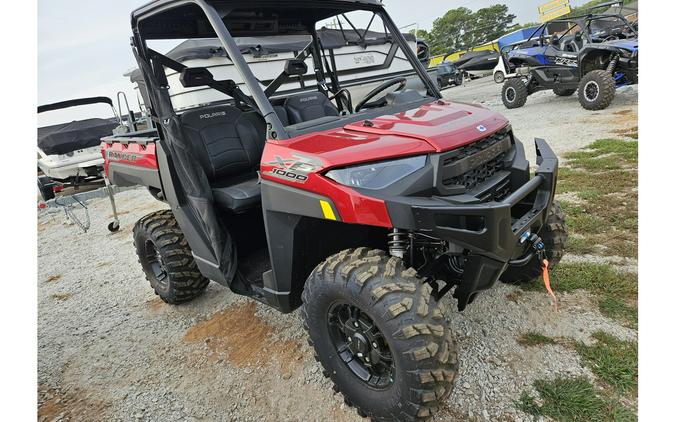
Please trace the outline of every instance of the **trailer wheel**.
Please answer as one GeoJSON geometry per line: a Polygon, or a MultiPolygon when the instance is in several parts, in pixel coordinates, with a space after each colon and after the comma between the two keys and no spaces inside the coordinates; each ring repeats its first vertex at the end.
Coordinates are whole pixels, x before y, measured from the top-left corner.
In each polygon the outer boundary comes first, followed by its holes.
{"type": "MultiPolygon", "coordinates": [[[[568,236],[568,231],[564,213],[559,202],[555,200],[551,207],[545,224],[539,234],[545,245],[549,268],[554,268],[560,261],[563,255],[568,236]]],[[[529,263],[524,266],[516,267],[508,267],[506,271],[501,275],[500,280],[505,283],[525,283],[534,281],[542,274],[541,265],[537,259],[532,259],[529,263]]]]}
{"type": "Polygon", "coordinates": [[[38,189],[43,201],[47,201],[55,198],[55,194],[53,188],[51,184],[52,183],[51,179],[47,176],[38,176],[37,181],[38,189]]]}
{"type": "Polygon", "coordinates": [[[528,90],[524,81],[519,76],[514,78],[510,78],[505,81],[502,88],[502,101],[506,108],[510,109],[522,107],[526,103],[528,95],[528,90]]]}
{"type": "Polygon", "coordinates": [[[576,91],[576,89],[564,89],[559,87],[555,87],[554,86],[553,91],[555,95],[565,97],[573,95],[576,91]]]}
{"type": "Polygon", "coordinates": [[[505,80],[505,76],[503,72],[501,71],[496,71],[493,76],[495,83],[500,84],[504,82],[505,80]]]}
{"type": "Polygon", "coordinates": [[[200,295],[205,289],[209,283],[208,279],[202,276],[192,255],[191,250],[171,210],[161,210],[147,215],[140,219],[136,224],[133,230],[133,240],[140,263],[151,286],[155,292],[165,303],[176,304],[186,302],[200,295]]]}
{"type": "Polygon", "coordinates": [[[614,98],[616,87],[615,82],[612,76],[608,71],[602,70],[593,70],[585,75],[580,82],[578,92],[578,97],[582,107],[588,110],[601,110],[607,108],[614,98]]]}
{"type": "Polygon", "coordinates": [[[435,413],[452,390],[457,369],[457,354],[446,320],[446,308],[431,296],[431,287],[420,279],[412,268],[406,269],[399,258],[389,257],[382,251],[359,248],[343,251],[326,259],[313,270],[304,287],[302,313],[309,343],[315,348],[315,357],[334,384],[334,389],[344,395],[345,403],[356,408],[359,415],[379,421],[418,421],[426,419],[435,413]]]}

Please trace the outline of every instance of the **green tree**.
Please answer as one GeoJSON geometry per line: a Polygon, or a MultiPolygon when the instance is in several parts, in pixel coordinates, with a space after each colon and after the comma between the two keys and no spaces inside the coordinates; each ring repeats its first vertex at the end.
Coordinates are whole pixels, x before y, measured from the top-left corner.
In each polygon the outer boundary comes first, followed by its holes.
{"type": "MultiPolygon", "coordinates": [[[[516,16],[510,13],[506,5],[499,4],[480,9],[474,12],[464,7],[448,10],[445,14],[434,21],[430,32],[424,32],[425,40],[429,43],[432,54],[447,54],[455,51],[467,49],[491,41],[508,32],[516,16]]],[[[419,30],[418,35],[423,32],[419,30]]]]}

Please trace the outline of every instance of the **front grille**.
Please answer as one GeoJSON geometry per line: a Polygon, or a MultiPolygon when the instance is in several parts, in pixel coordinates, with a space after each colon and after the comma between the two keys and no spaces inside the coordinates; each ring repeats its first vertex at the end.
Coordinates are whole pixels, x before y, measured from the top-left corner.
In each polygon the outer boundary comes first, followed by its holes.
{"type": "MultiPolygon", "coordinates": [[[[507,169],[506,159],[513,146],[513,142],[509,127],[476,142],[444,154],[439,161],[439,179],[442,184],[441,193],[448,194],[458,194],[473,190],[478,187],[503,170],[507,169]]],[[[499,181],[488,194],[484,193],[478,199],[485,200],[500,199],[508,194],[510,185],[507,179],[499,181]]]]}
{"type": "Polygon", "coordinates": [[[450,187],[461,186],[466,190],[471,190],[491,177],[504,168],[504,158],[507,153],[504,152],[488,162],[468,171],[456,177],[446,179],[442,180],[444,185],[450,187]]]}
{"type": "Polygon", "coordinates": [[[510,133],[508,129],[503,129],[487,137],[473,143],[448,152],[443,157],[443,167],[454,163],[462,159],[485,150],[508,137],[510,138],[510,133]]]}

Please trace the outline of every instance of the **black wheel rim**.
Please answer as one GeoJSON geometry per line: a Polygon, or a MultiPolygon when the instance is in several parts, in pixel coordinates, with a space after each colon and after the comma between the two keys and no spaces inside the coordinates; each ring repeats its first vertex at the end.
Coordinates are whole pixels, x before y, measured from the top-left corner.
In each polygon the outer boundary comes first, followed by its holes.
{"type": "Polygon", "coordinates": [[[584,95],[586,100],[590,102],[594,101],[597,99],[599,92],[599,87],[597,83],[593,81],[589,81],[584,88],[584,95]]]}
{"type": "Polygon", "coordinates": [[[516,94],[515,88],[511,87],[508,87],[506,90],[506,98],[507,102],[511,103],[512,102],[515,100],[516,94]]]}
{"type": "Polygon", "coordinates": [[[152,241],[147,241],[145,244],[145,256],[147,264],[157,282],[161,288],[166,287],[167,279],[167,273],[161,256],[155,245],[152,241]]]}
{"type": "Polygon", "coordinates": [[[369,316],[356,306],[344,303],[337,303],[330,307],[328,313],[328,330],[330,338],[337,351],[340,358],[355,376],[370,387],[380,390],[390,387],[394,383],[395,369],[394,360],[385,337],[369,316]]]}

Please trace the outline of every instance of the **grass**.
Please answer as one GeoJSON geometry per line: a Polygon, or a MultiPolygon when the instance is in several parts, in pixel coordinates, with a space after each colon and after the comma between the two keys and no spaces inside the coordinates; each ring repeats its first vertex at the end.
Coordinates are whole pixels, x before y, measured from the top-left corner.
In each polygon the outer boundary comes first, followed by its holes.
{"type": "Polygon", "coordinates": [[[583,202],[562,201],[562,205],[567,217],[567,223],[571,232],[580,235],[572,242],[569,252],[580,254],[591,253],[602,255],[637,257],[637,231],[638,215],[637,202],[638,196],[636,191],[637,177],[638,143],[634,141],[606,139],[596,141],[587,148],[566,154],[568,165],[559,170],[558,193],[572,193],[583,202]]]}
{"type": "Polygon", "coordinates": [[[556,344],[555,339],[536,332],[525,332],[518,338],[517,342],[521,345],[525,347],[542,346],[540,345],[556,344]]]}
{"type": "Polygon", "coordinates": [[[638,362],[637,343],[621,340],[605,332],[597,332],[593,334],[594,344],[587,345],[580,342],[561,340],[560,342],[537,333],[526,333],[520,338],[529,343],[545,344],[558,343],[575,349],[581,358],[582,365],[590,369],[602,383],[603,388],[596,388],[589,379],[582,377],[559,377],[552,380],[538,380],[534,382],[534,387],[538,394],[538,398],[524,391],[516,405],[521,410],[536,417],[546,416],[559,421],[638,421],[634,411],[621,404],[619,397],[634,396],[637,392],[638,372],[638,362]]]}
{"type": "Polygon", "coordinates": [[[606,294],[600,299],[598,305],[600,312],[605,316],[619,321],[630,328],[637,329],[638,319],[638,311],[637,307],[629,305],[626,300],[622,299],[610,294],[606,294]]]}
{"type": "MultiPolygon", "coordinates": [[[[573,263],[561,263],[555,269],[551,270],[551,282],[555,291],[570,292],[580,289],[584,289],[595,294],[606,295],[612,295],[615,297],[630,298],[636,296],[638,287],[636,274],[621,272],[607,264],[589,263],[573,263]]],[[[544,291],[543,283],[534,283],[523,285],[520,287],[530,290],[544,291]]]]}
{"type": "MultiPolygon", "coordinates": [[[[566,252],[576,255],[595,255],[637,257],[637,165],[638,155],[637,142],[606,139],[597,141],[581,151],[566,154],[567,166],[560,168],[557,192],[566,194],[566,200],[561,201],[570,233],[566,252]]],[[[555,339],[535,332],[526,332],[519,337],[518,342],[525,347],[549,344],[559,344],[577,352],[583,366],[592,371],[598,382],[597,387],[588,378],[563,376],[550,380],[538,380],[533,384],[537,394],[523,392],[517,404],[518,408],[536,418],[545,417],[560,421],[637,421],[636,411],[621,403],[634,403],[637,392],[638,370],[638,356],[637,343],[619,339],[603,332],[593,333],[594,344],[584,344],[571,339],[559,338],[555,339]]],[[[555,291],[568,292],[583,289],[597,297],[598,307],[602,314],[632,328],[637,328],[638,312],[636,306],[638,287],[636,274],[618,270],[607,264],[588,262],[564,262],[551,271],[551,280],[555,291]]],[[[544,291],[543,282],[521,285],[522,289],[544,291]]]]}
{"type": "Polygon", "coordinates": [[[629,409],[622,405],[616,400],[596,389],[588,379],[583,377],[560,377],[549,381],[543,380],[535,381],[534,386],[540,398],[539,402],[530,394],[524,392],[517,403],[517,407],[521,410],[536,417],[547,416],[559,421],[637,421],[637,416],[629,409]]]}
{"type": "Polygon", "coordinates": [[[583,364],[593,371],[596,376],[619,393],[633,393],[637,392],[638,372],[638,351],[636,342],[623,341],[604,332],[595,332],[592,337],[597,341],[592,345],[587,345],[577,342],[576,349],[582,359],[583,364]]]}

